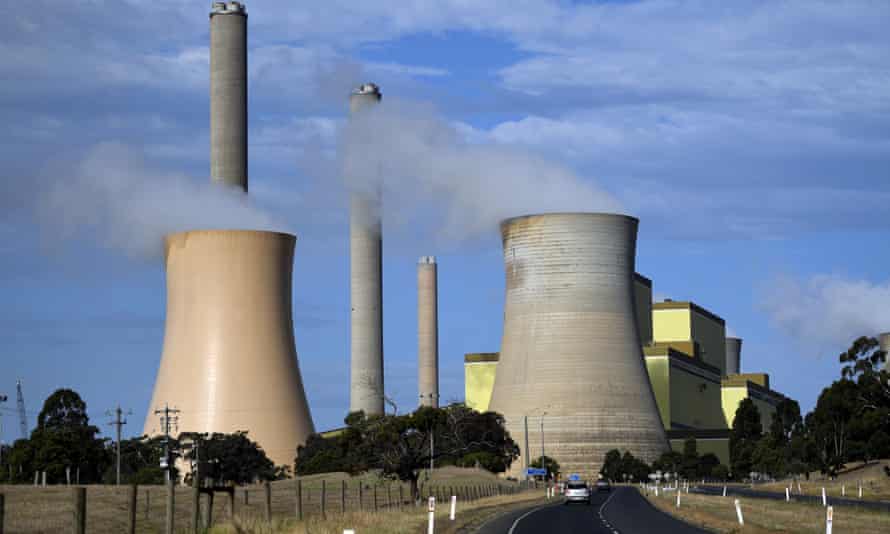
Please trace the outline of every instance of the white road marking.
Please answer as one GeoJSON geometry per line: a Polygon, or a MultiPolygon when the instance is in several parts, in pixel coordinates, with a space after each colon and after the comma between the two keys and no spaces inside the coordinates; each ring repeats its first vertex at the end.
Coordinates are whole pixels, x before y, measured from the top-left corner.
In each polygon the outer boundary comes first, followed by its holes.
{"type": "Polygon", "coordinates": [[[531,510],[522,515],[514,521],[509,530],[507,534],[513,534],[515,529],[520,521],[533,513],[534,513],[552,505],[545,505],[531,510]]]}
{"type": "MultiPolygon", "coordinates": [[[[619,488],[616,488],[606,500],[600,507],[598,512],[600,517],[602,521],[606,527],[611,529],[612,527],[606,520],[604,516],[604,512],[605,508],[609,503],[613,497],[617,494],[619,488]]],[[[618,534],[618,530],[613,529],[614,534],[618,534]]]]}

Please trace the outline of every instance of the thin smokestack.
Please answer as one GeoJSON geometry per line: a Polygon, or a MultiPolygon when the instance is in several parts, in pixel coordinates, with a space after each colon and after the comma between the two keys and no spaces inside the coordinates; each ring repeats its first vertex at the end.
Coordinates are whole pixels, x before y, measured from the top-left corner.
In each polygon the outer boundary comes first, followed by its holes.
{"type": "Polygon", "coordinates": [[[247,14],[245,6],[239,2],[214,2],[210,14],[210,142],[211,146],[210,163],[210,173],[212,182],[240,188],[246,193],[248,189],[248,128],[247,95],[247,14]]]}
{"type": "Polygon", "coordinates": [[[419,259],[417,272],[418,292],[418,379],[420,406],[438,407],[439,396],[438,377],[438,334],[437,311],[437,264],[434,256],[424,256],[419,259]]]}
{"type": "Polygon", "coordinates": [[[742,343],[742,339],[734,337],[727,337],[725,340],[725,355],[726,375],[740,374],[740,363],[742,343]]]}
{"type": "MultiPolygon", "coordinates": [[[[375,185],[369,192],[353,192],[350,198],[350,300],[351,304],[350,339],[351,382],[350,387],[350,412],[363,411],[368,415],[384,414],[384,382],[382,312],[382,234],[380,212],[380,196],[375,185]]],[[[382,97],[378,87],[370,82],[354,90],[350,97],[350,114],[356,114],[380,101],[382,97]]]]}

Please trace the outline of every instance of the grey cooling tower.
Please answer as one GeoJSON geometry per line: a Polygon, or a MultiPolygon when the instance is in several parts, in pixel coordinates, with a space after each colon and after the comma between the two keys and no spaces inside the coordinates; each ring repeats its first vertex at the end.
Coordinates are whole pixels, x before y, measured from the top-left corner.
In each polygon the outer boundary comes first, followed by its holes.
{"type": "Polygon", "coordinates": [[[273,232],[234,230],[210,230],[175,233],[166,237],[167,305],[163,353],[143,433],[153,436],[164,433],[153,410],[168,405],[179,409],[179,432],[231,433],[246,430],[250,439],[257,441],[276,465],[293,466],[297,445],[302,444],[314,429],[303,387],[296,354],[292,316],[292,275],[295,239],[293,235],[273,232]]]}
{"type": "Polygon", "coordinates": [[[210,139],[211,147],[210,162],[211,181],[239,188],[246,192],[248,188],[247,40],[247,11],[240,2],[214,2],[210,16],[210,139]]]}
{"type": "Polygon", "coordinates": [[[879,335],[880,349],[886,353],[886,357],[884,365],[884,369],[890,371],[890,332],[886,332],[879,335]]]}
{"type": "Polygon", "coordinates": [[[726,375],[734,375],[740,373],[740,363],[742,343],[742,339],[733,337],[726,337],[725,342],[725,353],[726,375]]]}
{"type": "Polygon", "coordinates": [[[489,410],[504,414],[510,434],[517,440],[524,434],[523,419],[527,417],[532,460],[541,455],[541,442],[546,455],[555,458],[564,473],[578,473],[587,479],[596,478],[607,450],[627,451],[649,463],[670,450],[644,363],[635,316],[633,277],[638,220],[624,215],[589,213],[561,213],[517,217],[501,222],[506,284],[502,347],[489,410]]]}
{"type": "MultiPolygon", "coordinates": [[[[350,199],[350,366],[350,412],[363,411],[368,415],[384,414],[384,394],[382,308],[382,234],[380,200],[375,183],[369,190],[352,192],[350,199]]],[[[350,95],[350,112],[354,114],[380,101],[382,95],[375,84],[363,84],[350,95]]]]}
{"type": "Polygon", "coordinates": [[[437,313],[437,264],[434,256],[424,256],[419,259],[417,270],[418,302],[417,316],[418,324],[418,376],[419,402],[420,406],[438,407],[439,394],[438,381],[438,336],[437,313]]]}

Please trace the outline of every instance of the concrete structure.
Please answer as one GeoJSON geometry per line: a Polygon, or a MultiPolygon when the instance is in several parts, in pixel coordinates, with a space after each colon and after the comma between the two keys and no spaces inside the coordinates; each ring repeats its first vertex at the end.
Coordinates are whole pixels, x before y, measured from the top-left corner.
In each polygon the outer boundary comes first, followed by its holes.
{"type": "Polygon", "coordinates": [[[725,322],[722,318],[691,302],[668,301],[653,304],[653,341],[657,344],[666,344],[685,354],[695,357],[720,370],[721,375],[725,374],[726,359],[725,322]]]}
{"type": "Polygon", "coordinates": [[[240,2],[214,2],[210,15],[210,106],[211,178],[213,182],[239,188],[246,192],[248,188],[247,38],[247,15],[245,7],[240,2]]]}
{"type": "MultiPolygon", "coordinates": [[[[382,285],[382,235],[380,197],[375,183],[369,190],[352,192],[350,199],[350,301],[351,305],[350,326],[350,412],[363,411],[369,415],[384,414],[384,391],[382,285]]],[[[363,84],[350,95],[350,112],[354,114],[380,101],[382,95],[375,84],[363,84]]]]}
{"type": "Polygon", "coordinates": [[[145,434],[156,435],[164,432],[152,410],[168,405],[180,409],[178,431],[183,432],[232,432],[246,429],[250,438],[258,442],[277,465],[292,465],[296,449],[314,429],[303,387],[295,348],[291,300],[293,259],[295,240],[293,235],[271,232],[231,230],[198,231],[171,234],[166,238],[167,310],[163,352],[151,403],[144,427],[145,434]]]}
{"type": "Polygon", "coordinates": [[[418,304],[417,316],[418,320],[418,376],[419,402],[420,406],[438,407],[439,403],[438,370],[438,339],[437,298],[437,264],[434,256],[424,256],[419,259],[417,270],[418,304]]]}
{"type": "Polygon", "coordinates": [[[739,374],[726,377],[722,379],[722,404],[727,428],[731,428],[738,407],[742,400],[749,398],[753,401],[760,414],[762,427],[764,432],[768,431],[777,406],[785,398],[781,393],[771,390],[769,382],[769,375],[762,373],[753,373],[749,374],[739,374]]]}
{"type": "Polygon", "coordinates": [[[634,290],[635,310],[641,345],[644,346],[651,344],[653,335],[652,328],[652,280],[638,273],[634,273],[634,290]]]}
{"type": "MultiPolygon", "coordinates": [[[[502,346],[489,409],[504,415],[512,436],[524,436],[523,421],[527,416],[530,444],[545,442],[545,453],[559,461],[563,471],[596,479],[605,453],[612,448],[626,450],[650,463],[669,448],[643,361],[634,302],[634,272],[637,219],[622,215],[591,213],[560,213],[517,217],[501,222],[506,281],[506,289],[502,346]]],[[[521,451],[531,459],[540,456],[542,450],[521,451]]],[[[526,462],[522,459],[514,463],[515,471],[526,462]]]]}
{"type": "Polygon", "coordinates": [[[721,402],[721,374],[717,368],[668,346],[660,344],[644,348],[647,369],[654,394],[656,398],[663,425],[666,430],[715,429],[725,428],[724,415],[721,402]]]}
{"type": "Polygon", "coordinates": [[[884,369],[890,371],[890,332],[886,332],[879,335],[879,345],[881,350],[885,352],[886,356],[884,365],[884,369]]]}
{"type": "Polygon", "coordinates": [[[740,363],[742,343],[742,339],[734,337],[727,337],[725,342],[726,352],[726,366],[725,375],[733,375],[741,373],[740,363]]]}
{"type": "Polygon", "coordinates": [[[465,382],[465,404],[469,407],[480,412],[488,411],[499,359],[499,353],[494,353],[467,353],[464,358],[465,382]]]}

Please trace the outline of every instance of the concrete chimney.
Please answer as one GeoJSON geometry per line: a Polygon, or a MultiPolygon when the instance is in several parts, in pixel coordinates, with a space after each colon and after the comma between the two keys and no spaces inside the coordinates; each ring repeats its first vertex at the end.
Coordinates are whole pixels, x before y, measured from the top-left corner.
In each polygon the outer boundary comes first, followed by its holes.
{"type": "Polygon", "coordinates": [[[740,374],[740,363],[742,343],[742,339],[733,337],[726,337],[725,342],[725,358],[726,370],[725,375],[731,375],[740,374]]]}
{"type": "Polygon", "coordinates": [[[292,314],[292,277],[295,236],[283,233],[240,230],[200,230],[172,234],[166,237],[167,304],[163,352],[151,402],[144,427],[144,434],[155,436],[164,432],[154,411],[167,405],[180,409],[178,432],[230,433],[246,430],[250,439],[257,442],[276,465],[292,466],[297,445],[303,444],[314,428],[304,391],[295,348],[292,314]]]}
{"type": "Polygon", "coordinates": [[[213,2],[210,18],[210,173],[212,182],[240,188],[246,193],[248,189],[247,37],[247,11],[241,2],[213,2]]]}
{"type": "MultiPolygon", "coordinates": [[[[382,311],[382,239],[381,210],[379,190],[376,185],[369,191],[353,192],[350,197],[350,301],[351,305],[350,326],[350,412],[364,411],[366,415],[379,415],[384,413],[384,381],[382,311]]],[[[353,115],[379,102],[382,97],[378,87],[369,83],[356,88],[350,96],[350,111],[353,115]]]]}
{"type": "MultiPolygon", "coordinates": [[[[649,463],[670,449],[644,363],[634,304],[634,274],[637,219],[621,215],[593,213],[558,213],[511,218],[501,223],[506,285],[502,345],[489,410],[503,414],[510,434],[516,438],[528,434],[529,459],[539,458],[546,442],[544,454],[557,460],[564,473],[579,473],[583,479],[597,479],[605,453],[611,449],[627,451],[649,463]]],[[[514,462],[513,475],[526,462],[522,460],[514,462]]]]}
{"type": "Polygon", "coordinates": [[[438,371],[438,334],[437,311],[437,264],[434,256],[424,256],[419,259],[417,271],[418,295],[418,308],[417,312],[418,326],[418,373],[419,405],[437,408],[439,404],[438,371]]]}

